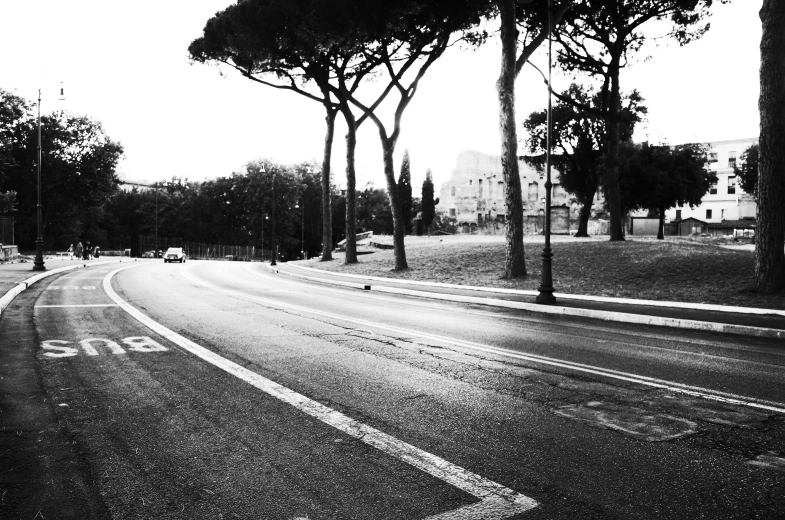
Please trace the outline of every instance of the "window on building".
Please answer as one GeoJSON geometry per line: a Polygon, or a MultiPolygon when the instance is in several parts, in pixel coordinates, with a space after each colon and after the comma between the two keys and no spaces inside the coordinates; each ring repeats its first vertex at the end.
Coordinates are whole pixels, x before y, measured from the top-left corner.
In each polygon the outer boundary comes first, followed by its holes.
{"type": "Polygon", "coordinates": [[[457,187],[453,186],[451,188],[451,196],[455,196],[456,194],[456,188],[457,187]]]}
{"type": "Polygon", "coordinates": [[[707,209],[706,212],[706,219],[711,219],[712,217],[712,211],[711,209],[707,209]]]}
{"type": "Polygon", "coordinates": [[[736,192],[736,176],[729,176],[728,179],[728,194],[735,194],[736,192]]]}
{"type": "Polygon", "coordinates": [[[728,164],[728,168],[735,168],[736,166],[736,152],[734,151],[730,151],[729,153],[728,164]]]}
{"type": "Polygon", "coordinates": [[[716,162],[718,161],[718,157],[717,152],[709,152],[708,156],[708,160],[711,164],[711,162],[716,162]]]}
{"type": "Polygon", "coordinates": [[[454,217],[456,216],[456,209],[454,208],[449,208],[449,216],[454,217]]]}
{"type": "Polygon", "coordinates": [[[473,180],[471,179],[470,178],[468,183],[470,187],[471,185],[472,187],[473,180]]]}
{"type": "Polygon", "coordinates": [[[676,210],[676,215],[675,219],[677,220],[681,220],[682,218],[682,210],[676,210]]]}
{"type": "Polygon", "coordinates": [[[538,184],[535,182],[533,182],[529,184],[528,191],[528,200],[535,201],[537,200],[538,196],[538,184]]]}
{"type": "Polygon", "coordinates": [[[479,179],[478,182],[479,185],[482,185],[482,179],[479,179]]]}
{"type": "Polygon", "coordinates": [[[721,213],[720,216],[721,220],[724,220],[725,218],[725,211],[726,211],[725,209],[721,209],[721,213]]]}
{"type": "Polygon", "coordinates": [[[711,185],[709,190],[709,194],[717,194],[717,184],[715,183],[711,185]]]}

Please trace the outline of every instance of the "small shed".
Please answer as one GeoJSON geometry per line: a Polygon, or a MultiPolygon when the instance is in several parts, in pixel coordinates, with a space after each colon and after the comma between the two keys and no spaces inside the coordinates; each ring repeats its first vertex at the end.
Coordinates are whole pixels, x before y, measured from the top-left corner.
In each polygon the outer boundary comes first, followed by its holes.
{"type": "Polygon", "coordinates": [[[693,217],[689,217],[675,222],[677,229],[677,236],[703,235],[708,233],[708,225],[706,222],[693,217]]]}
{"type": "Polygon", "coordinates": [[[740,236],[747,237],[755,235],[756,221],[754,218],[746,218],[739,220],[723,220],[718,223],[708,223],[708,231],[711,236],[731,236],[735,237],[740,236]]]}

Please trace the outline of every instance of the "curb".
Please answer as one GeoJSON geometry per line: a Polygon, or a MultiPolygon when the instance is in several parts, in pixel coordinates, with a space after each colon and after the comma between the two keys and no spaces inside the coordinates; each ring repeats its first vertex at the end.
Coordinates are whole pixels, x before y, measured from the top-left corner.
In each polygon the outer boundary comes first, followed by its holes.
{"type": "MultiPolygon", "coordinates": [[[[554,293],[556,298],[633,305],[722,312],[741,314],[772,315],[785,316],[785,310],[755,308],[708,304],[636,299],[554,293]]],[[[408,285],[450,288],[471,291],[533,296],[537,296],[539,292],[535,290],[526,290],[502,288],[494,288],[412,280],[402,280],[373,276],[338,273],[292,264],[291,267],[328,275],[373,280],[408,285]]]]}
{"type": "MultiPolygon", "coordinates": [[[[427,298],[446,301],[468,303],[548,314],[588,318],[609,321],[702,331],[716,332],[737,335],[778,339],[785,338],[785,330],[739,325],[661,317],[636,314],[554,306],[544,306],[538,304],[469,296],[452,295],[381,286],[376,286],[319,278],[282,271],[274,267],[264,264],[270,272],[304,280],[359,289],[427,298]]],[[[439,284],[424,282],[433,285],[449,286],[445,284],[439,284]]],[[[334,273],[324,272],[333,275],[334,273]]]]}
{"type": "Polygon", "coordinates": [[[19,283],[0,297],[0,317],[4,310],[8,307],[15,297],[35,283],[43,279],[63,272],[100,265],[123,262],[121,261],[113,260],[86,264],[77,264],[45,271],[39,274],[33,276],[19,283]]]}

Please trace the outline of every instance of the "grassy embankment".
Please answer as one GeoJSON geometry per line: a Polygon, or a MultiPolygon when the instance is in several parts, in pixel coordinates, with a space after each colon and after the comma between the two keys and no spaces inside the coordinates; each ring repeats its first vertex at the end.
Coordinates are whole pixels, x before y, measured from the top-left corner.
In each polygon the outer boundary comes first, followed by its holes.
{"type": "MultiPolygon", "coordinates": [[[[609,242],[605,236],[586,239],[556,236],[553,245],[553,279],[557,292],[657,300],[694,302],[778,309],[785,309],[785,294],[761,295],[750,290],[753,284],[754,260],[752,251],[719,247],[732,241],[698,241],[672,238],[662,241],[647,239],[629,239],[624,242],[609,242]]],[[[433,237],[406,237],[406,249],[409,271],[393,272],[393,250],[361,247],[374,253],[359,256],[360,264],[344,265],[342,254],[336,253],[334,261],[322,263],[315,260],[308,261],[306,265],[330,271],[457,284],[535,290],[540,284],[543,236],[525,237],[527,277],[519,280],[501,279],[505,254],[504,237],[458,235],[433,237]]],[[[379,242],[391,242],[390,237],[376,237],[379,242]]]]}

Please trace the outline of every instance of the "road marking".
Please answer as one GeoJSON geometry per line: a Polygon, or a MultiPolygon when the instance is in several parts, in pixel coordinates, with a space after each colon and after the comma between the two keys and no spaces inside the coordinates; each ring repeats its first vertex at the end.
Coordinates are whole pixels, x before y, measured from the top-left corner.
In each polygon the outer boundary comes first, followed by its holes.
{"type": "Polygon", "coordinates": [[[478,498],[480,502],[442,514],[430,516],[427,520],[502,520],[539,506],[538,502],[531,498],[474,473],[362,423],[243,367],[191,341],[153,320],[119,297],[111,286],[111,279],[117,273],[136,265],[114,270],[104,278],[103,288],[107,295],[136,320],[185,350],[303,412],[371,446],[478,498]]]}
{"type": "Polygon", "coordinates": [[[97,288],[94,286],[77,286],[73,285],[67,286],[62,286],[50,285],[45,290],[94,290],[97,288]]]}
{"type": "Polygon", "coordinates": [[[68,308],[72,307],[75,308],[98,307],[117,307],[118,305],[113,303],[114,304],[63,304],[41,305],[35,305],[34,308],[68,308]]]}
{"type": "Polygon", "coordinates": [[[193,282],[223,293],[269,305],[273,307],[284,308],[312,314],[323,317],[335,319],[380,330],[384,330],[407,336],[432,340],[442,343],[451,344],[474,350],[556,367],[634,383],[710,400],[753,408],[781,414],[785,414],[785,403],[772,402],[670,381],[595,366],[532,354],[526,354],[502,348],[386,325],[276,301],[222,288],[196,278],[183,268],[181,272],[183,276],[193,282]]]}
{"type": "MultiPolygon", "coordinates": [[[[78,341],[87,356],[98,356],[99,352],[96,347],[105,347],[111,354],[118,355],[126,354],[126,351],[116,342],[110,339],[104,338],[88,338],[78,341]]],[[[49,358],[73,357],[78,355],[80,351],[76,348],[63,346],[74,342],[63,340],[44,340],[41,345],[44,351],[43,355],[49,358]]],[[[149,337],[145,336],[139,336],[135,337],[130,337],[119,340],[125,344],[127,349],[132,351],[145,353],[167,351],[168,349],[149,337]]]]}

